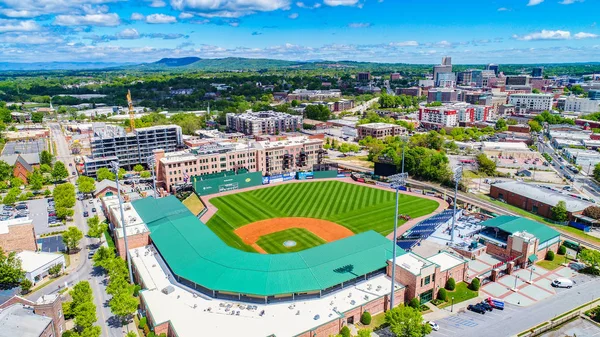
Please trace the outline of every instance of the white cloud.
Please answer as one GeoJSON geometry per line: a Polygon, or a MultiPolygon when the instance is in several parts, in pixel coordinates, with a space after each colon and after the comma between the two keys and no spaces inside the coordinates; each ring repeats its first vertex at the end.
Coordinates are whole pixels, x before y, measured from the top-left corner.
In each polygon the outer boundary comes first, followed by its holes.
{"type": "Polygon", "coordinates": [[[564,0],[560,2],[559,3],[563,5],[568,5],[573,4],[579,2],[584,2],[584,0],[564,0]]]}
{"type": "Polygon", "coordinates": [[[187,19],[192,18],[195,16],[191,13],[183,12],[181,13],[180,13],[178,17],[180,18],[178,19],[187,19]]]}
{"type": "Polygon", "coordinates": [[[580,33],[576,33],[573,37],[576,39],[581,39],[594,38],[598,38],[598,36],[597,34],[582,32],[578,32],[580,33]]]}
{"type": "Polygon", "coordinates": [[[496,10],[500,12],[505,11],[510,11],[510,9],[505,7],[500,7],[502,8],[499,8],[496,10]]]}
{"type": "Polygon", "coordinates": [[[543,0],[529,0],[528,4],[526,5],[529,6],[535,6],[540,4],[545,1],[543,0]]]}
{"type": "Polygon", "coordinates": [[[53,14],[61,14],[74,15],[83,13],[87,13],[84,7],[94,7],[101,6],[105,4],[120,1],[118,0],[1,0],[0,2],[5,9],[0,9],[0,12],[5,16],[19,18],[34,17],[53,14]]]}
{"type": "Polygon", "coordinates": [[[300,8],[312,9],[316,9],[321,7],[321,3],[316,3],[311,6],[306,4],[303,2],[296,2],[296,6],[300,8]]]}
{"type": "Polygon", "coordinates": [[[290,8],[291,0],[171,0],[172,7],[180,11],[198,12],[199,15],[207,17],[216,17],[235,18],[251,14],[255,12],[265,12],[279,10],[286,10],[290,8]]]}
{"type": "Polygon", "coordinates": [[[349,23],[348,26],[350,28],[369,28],[371,25],[371,23],[363,22],[357,22],[353,23],[349,23]]]}
{"type": "Polygon", "coordinates": [[[155,8],[165,7],[166,5],[166,3],[162,0],[151,0],[149,6],[155,8]]]}
{"type": "Polygon", "coordinates": [[[176,17],[160,13],[158,14],[152,14],[147,16],[146,18],[146,22],[152,24],[165,24],[178,22],[176,17]]]}
{"type": "Polygon", "coordinates": [[[51,43],[59,43],[64,42],[62,38],[56,36],[45,34],[35,34],[11,33],[5,34],[0,34],[0,43],[14,44],[19,45],[45,45],[51,43]]]}
{"type": "Polygon", "coordinates": [[[411,41],[393,42],[389,43],[389,46],[396,47],[406,47],[415,46],[419,46],[419,44],[417,41],[411,40],[411,41]]]}
{"type": "Polygon", "coordinates": [[[124,29],[124,30],[116,34],[116,37],[120,39],[138,39],[140,36],[139,32],[136,29],[130,28],[126,29],[124,29]]]}
{"type": "Polygon", "coordinates": [[[24,21],[0,19],[0,32],[21,32],[36,31],[40,29],[40,26],[35,22],[31,20],[24,21]]]}
{"type": "Polygon", "coordinates": [[[297,13],[293,13],[289,15],[288,18],[293,19],[297,19],[299,16],[299,14],[297,13]]]}
{"type": "Polygon", "coordinates": [[[353,6],[357,4],[358,2],[358,0],[324,0],[324,4],[328,5],[329,6],[353,6]]]}
{"type": "Polygon", "coordinates": [[[130,19],[136,21],[144,20],[145,18],[145,16],[144,15],[140,13],[134,13],[136,12],[132,13],[130,19]]]}
{"type": "Polygon", "coordinates": [[[61,26],[117,26],[121,23],[120,19],[118,15],[114,13],[104,13],[102,14],[71,15],[59,15],[55,17],[54,24],[61,26]]]}

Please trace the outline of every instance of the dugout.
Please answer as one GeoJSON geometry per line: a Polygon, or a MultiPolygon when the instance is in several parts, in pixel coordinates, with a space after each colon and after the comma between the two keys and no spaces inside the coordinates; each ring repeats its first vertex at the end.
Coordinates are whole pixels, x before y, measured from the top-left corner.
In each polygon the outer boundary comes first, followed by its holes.
{"type": "Polygon", "coordinates": [[[262,172],[250,172],[239,170],[238,172],[232,171],[221,172],[214,174],[199,176],[192,176],[192,185],[195,193],[199,196],[204,196],[217,193],[263,185],[262,184],[262,172]]]}

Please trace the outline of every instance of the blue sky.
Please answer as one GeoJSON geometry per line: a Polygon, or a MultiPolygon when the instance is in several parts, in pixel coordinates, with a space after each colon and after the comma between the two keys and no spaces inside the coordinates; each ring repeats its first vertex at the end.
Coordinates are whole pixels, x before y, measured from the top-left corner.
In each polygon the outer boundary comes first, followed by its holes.
{"type": "Polygon", "coordinates": [[[595,21],[600,21],[600,1],[596,0],[344,0],[87,0],[0,0],[0,61],[17,62],[80,61],[133,62],[152,62],[164,57],[196,56],[203,58],[229,57],[260,57],[293,60],[313,60],[318,59],[418,63],[438,63],[443,55],[451,55],[454,63],[515,63],[600,61],[600,29],[595,21]]]}

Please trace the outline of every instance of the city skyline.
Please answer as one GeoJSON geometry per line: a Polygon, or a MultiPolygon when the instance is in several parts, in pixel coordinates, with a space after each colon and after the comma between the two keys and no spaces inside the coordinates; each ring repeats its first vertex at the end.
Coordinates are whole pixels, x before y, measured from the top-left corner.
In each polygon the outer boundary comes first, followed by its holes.
{"type": "Polygon", "coordinates": [[[591,1],[569,0],[531,0],[480,2],[469,0],[454,3],[437,0],[415,1],[349,0],[295,1],[287,0],[173,0],[169,2],[161,0],[118,1],[110,0],[55,0],[33,1],[0,0],[0,62],[92,61],[113,62],[152,62],[164,57],[196,56],[202,58],[243,57],[301,61],[316,60],[342,60],[405,63],[438,63],[442,55],[452,55],[455,64],[592,62],[600,60],[600,35],[595,16],[600,5],[591,1]]]}

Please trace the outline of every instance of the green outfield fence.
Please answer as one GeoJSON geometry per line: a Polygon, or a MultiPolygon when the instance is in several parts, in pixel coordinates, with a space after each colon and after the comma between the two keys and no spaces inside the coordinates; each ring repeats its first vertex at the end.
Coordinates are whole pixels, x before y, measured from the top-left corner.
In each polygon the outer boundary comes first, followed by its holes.
{"type": "Polygon", "coordinates": [[[216,175],[204,176],[192,176],[192,185],[195,192],[198,196],[204,196],[218,193],[226,191],[241,189],[262,185],[262,172],[252,172],[236,173],[232,171],[222,172],[216,175]]]}

